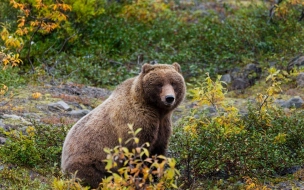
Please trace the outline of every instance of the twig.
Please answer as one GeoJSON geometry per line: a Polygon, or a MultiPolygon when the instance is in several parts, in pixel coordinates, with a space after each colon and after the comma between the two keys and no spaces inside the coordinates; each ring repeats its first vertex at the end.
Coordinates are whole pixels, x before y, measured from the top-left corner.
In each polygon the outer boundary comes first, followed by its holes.
{"type": "Polygon", "coordinates": [[[61,52],[68,41],[78,33],[74,33],[74,34],[67,38],[66,38],[61,47],[59,51],[59,54],[61,52]]]}
{"type": "Polygon", "coordinates": [[[29,41],[29,48],[27,54],[27,58],[30,63],[33,73],[35,71],[32,61],[30,59],[31,45],[31,43],[35,34],[36,34],[41,27],[42,23],[42,19],[39,25],[34,32],[31,37],[29,41]]]}

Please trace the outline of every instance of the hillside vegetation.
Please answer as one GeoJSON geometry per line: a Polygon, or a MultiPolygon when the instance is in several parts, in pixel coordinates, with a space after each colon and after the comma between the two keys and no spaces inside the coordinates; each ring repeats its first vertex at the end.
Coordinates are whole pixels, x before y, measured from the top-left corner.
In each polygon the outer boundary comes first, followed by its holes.
{"type": "MultiPolygon", "coordinates": [[[[174,119],[175,123],[167,157],[152,157],[142,145],[131,152],[124,150],[124,142],[117,141],[118,146],[108,150],[107,169],[114,168],[122,154],[126,165],[120,173],[103,180],[100,189],[248,189],[303,188],[304,170],[304,138],[303,85],[303,75],[304,3],[300,0],[268,1],[212,1],[198,0],[188,1],[140,0],[136,1],[66,0],[62,1],[42,0],[5,0],[0,2],[0,189],[88,189],[77,178],[63,175],[60,170],[60,156],[64,138],[68,130],[79,118],[104,100],[112,89],[121,82],[138,74],[142,64],[147,62],[168,63],[178,62],[182,67],[188,90],[187,99],[176,112],[174,119]],[[50,105],[59,100],[67,102],[71,109],[85,111],[76,116],[64,109],[50,110],[50,105]],[[142,155],[151,156],[148,161],[155,164],[149,166],[141,159],[142,155]],[[232,77],[232,81],[224,80],[219,75],[232,77]],[[288,104],[288,99],[300,101],[288,104]],[[162,158],[163,162],[158,164],[157,160],[162,158]]],[[[133,131],[130,127],[134,142],[138,142],[136,135],[139,131],[133,131]]]]}

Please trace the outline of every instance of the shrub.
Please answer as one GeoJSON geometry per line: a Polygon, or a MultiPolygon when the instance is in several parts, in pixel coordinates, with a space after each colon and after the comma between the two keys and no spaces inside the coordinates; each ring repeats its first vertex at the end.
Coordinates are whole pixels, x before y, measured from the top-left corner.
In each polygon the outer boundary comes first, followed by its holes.
{"type": "Polygon", "coordinates": [[[52,190],[67,190],[65,189],[74,190],[87,190],[90,188],[88,187],[84,187],[79,183],[81,180],[75,177],[77,176],[73,175],[72,178],[68,179],[56,178],[54,178],[52,185],[52,190]]]}
{"type": "MultiPolygon", "coordinates": [[[[303,38],[303,26],[293,18],[279,19],[275,16],[273,22],[269,22],[269,8],[266,3],[244,7],[238,9],[226,4],[224,8],[217,4],[215,6],[223,11],[224,16],[212,10],[205,12],[200,10],[194,11],[179,8],[179,3],[149,0],[135,2],[125,1],[121,3],[100,1],[91,1],[87,3],[81,0],[65,2],[66,4],[48,2],[51,6],[61,7],[72,7],[71,11],[56,10],[59,15],[67,15],[69,20],[57,20],[58,28],[47,34],[30,32],[26,41],[18,40],[16,35],[10,35],[14,38],[6,39],[11,41],[16,38],[16,44],[24,44],[12,52],[19,53],[26,66],[30,61],[34,65],[32,69],[39,65],[53,76],[56,72],[56,78],[67,77],[80,67],[84,68],[88,64],[87,68],[82,76],[75,77],[71,80],[79,80],[96,85],[116,85],[126,78],[133,74],[134,70],[142,63],[156,60],[160,63],[178,62],[182,65],[186,78],[192,77],[195,79],[207,70],[212,77],[218,71],[223,72],[231,67],[256,60],[262,62],[270,57],[277,61],[284,57],[288,59],[304,47],[299,39],[303,38]],[[117,77],[115,69],[119,69],[121,79],[115,80],[110,77],[106,77],[108,73],[117,77]],[[71,61],[65,64],[63,58],[71,61]]],[[[17,11],[13,11],[5,16],[13,25],[7,25],[3,28],[10,32],[15,30],[22,20],[15,21],[17,11]]],[[[36,14],[42,11],[49,12],[46,3],[42,9],[32,9],[31,14],[36,14]]],[[[26,17],[23,29],[30,28],[30,18],[26,17]]],[[[8,3],[2,3],[4,7],[9,7],[8,3]]],[[[37,5],[37,1],[33,1],[32,5],[37,5]]],[[[289,5],[282,3],[280,7],[285,6],[289,5]]],[[[292,2],[292,7],[296,7],[292,2]]],[[[284,64],[286,59],[282,59],[284,64]]]]}
{"type": "Polygon", "coordinates": [[[11,67],[9,66],[5,69],[0,69],[0,79],[1,83],[3,83],[10,88],[11,87],[17,87],[25,84],[25,79],[17,73],[20,72],[20,68],[16,67],[11,67]]]}
{"type": "Polygon", "coordinates": [[[45,182],[48,182],[47,178],[45,178],[41,175],[32,170],[30,170],[26,168],[18,166],[7,165],[0,162],[1,166],[0,174],[0,178],[1,188],[4,189],[33,189],[46,190],[50,189],[50,186],[45,182]]]}
{"type": "Polygon", "coordinates": [[[132,125],[129,125],[131,133],[133,137],[126,141],[126,144],[130,143],[134,143],[134,148],[130,150],[122,145],[122,141],[120,138],[119,141],[120,145],[113,148],[114,149],[105,148],[105,150],[108,154],[106,160],[103,160],[107,163],[106,168],[108,172],[112,173],[112,175],[102,180],[99,189],[107,190],[112,189],[166,189],[177,188],[175,179],[180,174],[175,168],[176,163],[174,159],[166,157],[162,155],[155,155],[149,158],[149,153],[146,147],[149,146],[149,143],[145,143],[142,145],[138,145],[139,140],[136,136],[140,131],[140,129],[133,131],[132,125]]]}
{"type": "Polygon", "coordinates": [[[54,127],[52,126],[37,125],[33,126],[27,127],[25,132],[19,131],[17,130],[5,131],[2,127],[0,133],[6,136],[7,140],[5,144],[0,146],[0,154],[3,162],[17,164],[22,166],[37,167],[47,166],[52,167],[60,162],[60,158],[62,149],[62,145],[65,137],[67,133],[67,128],[64,126],[58,126],[54,127]]]}
{"type": "MultiPolygon", "coordinates": [[[[214,102],[212,105],[219,105],[215,116],[210,115],[207,111],[203,111],[197,108],[192,109],[191,114],[183,118],[175,128],[171,139],[170,148],[174,157],[178,158],[177,163],[183,174],[183,178],[190,184],[195,180],[205,178],[232,178],[241,179],[246,176],[261,178],[262,177],[272,177],[281,174],[284,169],[301,164],[304,160],[303,143],[304,138],[303,134],[304,122],[303,118],[304,112],[300,111],[287,116],[284,111],[271,103],[279,89],[276,77],[278,72],[272,70],[267,80],[270,80],[270,86],[265,94],[258,95],[256,102],[249,104],[248,113],[244,115],[238,114],[232,106],[229,110],[222,100],[214,102]]],[[[208,95],[213,94],[208,91],[198,89],[201,101],[208,95]]],[[[207,78],[207,83],[202,84],[207,90],[211,83],[214,88],[221,89],[223,88],[215,85],[207,78]]],[[[215,94],[220,96],[220,93],[215,94]]]]}

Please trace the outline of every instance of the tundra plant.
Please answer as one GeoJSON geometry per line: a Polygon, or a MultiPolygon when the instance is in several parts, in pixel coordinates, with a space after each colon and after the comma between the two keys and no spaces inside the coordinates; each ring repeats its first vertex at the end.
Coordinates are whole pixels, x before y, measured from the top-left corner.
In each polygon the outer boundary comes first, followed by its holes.
{"type": "MultiPolygon", "coordinates": [[[[304,158],[303,137],[304,121],[304,113],[300,111],[287,114],[281,109],[274,105],[273,101],[277,94],[281,92],[280,85],[280,72],[270,68],[269,75],[265,80],[270,84],[265,94],[260,93],[256,95],[256,100],[249,104],[248,109],[246,114],[241,115],[237,108],[228,104],[224,95],[225,90],[220,83],[219,79],[212,81],[208,75],[206,79],[202,84],[201,87],[193,90],[194,97],[199,104],[208,104],[213,106],[217,109],[215,114],[211,114],[198,107],[193,108],[190,114],[181,119],[175,128],[171,139],[170,148],[172,155],[177,158],[178,168],[184,173],[181,177],[186,184],[184,185],[191,185],[195,181],[203,181],[203,179],[218,179],[217,186],[220,180],[227,179],[231,181],[245,180],[248,186],[249,182],[248,179],[256,179],[255,185],[260,178],[270,178],[277,175],[283,174],[284,169],[294,166],[303,164],[304,158]]],[[[201,184],[203,188],[211,188],[206,184],[201,184]]]]}

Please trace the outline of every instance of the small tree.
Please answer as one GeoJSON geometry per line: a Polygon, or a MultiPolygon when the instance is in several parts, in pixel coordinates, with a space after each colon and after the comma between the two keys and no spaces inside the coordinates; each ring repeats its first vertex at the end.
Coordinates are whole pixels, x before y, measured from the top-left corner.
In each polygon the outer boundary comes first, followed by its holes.
{"type": "Polygon", "coordinates": [[[60,28],[63,22],[67,21],[67,15],[65,14],[67,11],[71,11],[71,6],[60,1],[56,1],[56,2],[49,0],[44,1],[40,0],[27,0],[23,1],[17,0],[8,0],[12,7],[18,10],[17,21],[17,26],[15,30],[11,30],[14,32],[9,33],[7,27],[3,27],[2,32],[3,40],[5,41],[5,45],[9,48],[12,47],[17,48],[18,53],[27,45],[27,49],[26,58],[32,66],[32,70],[34,70],[33,64],[30,58],[31,49],[33,42],[33,38],[37,33],[46,34],[50,33],[56,29],[60,28]]]}

